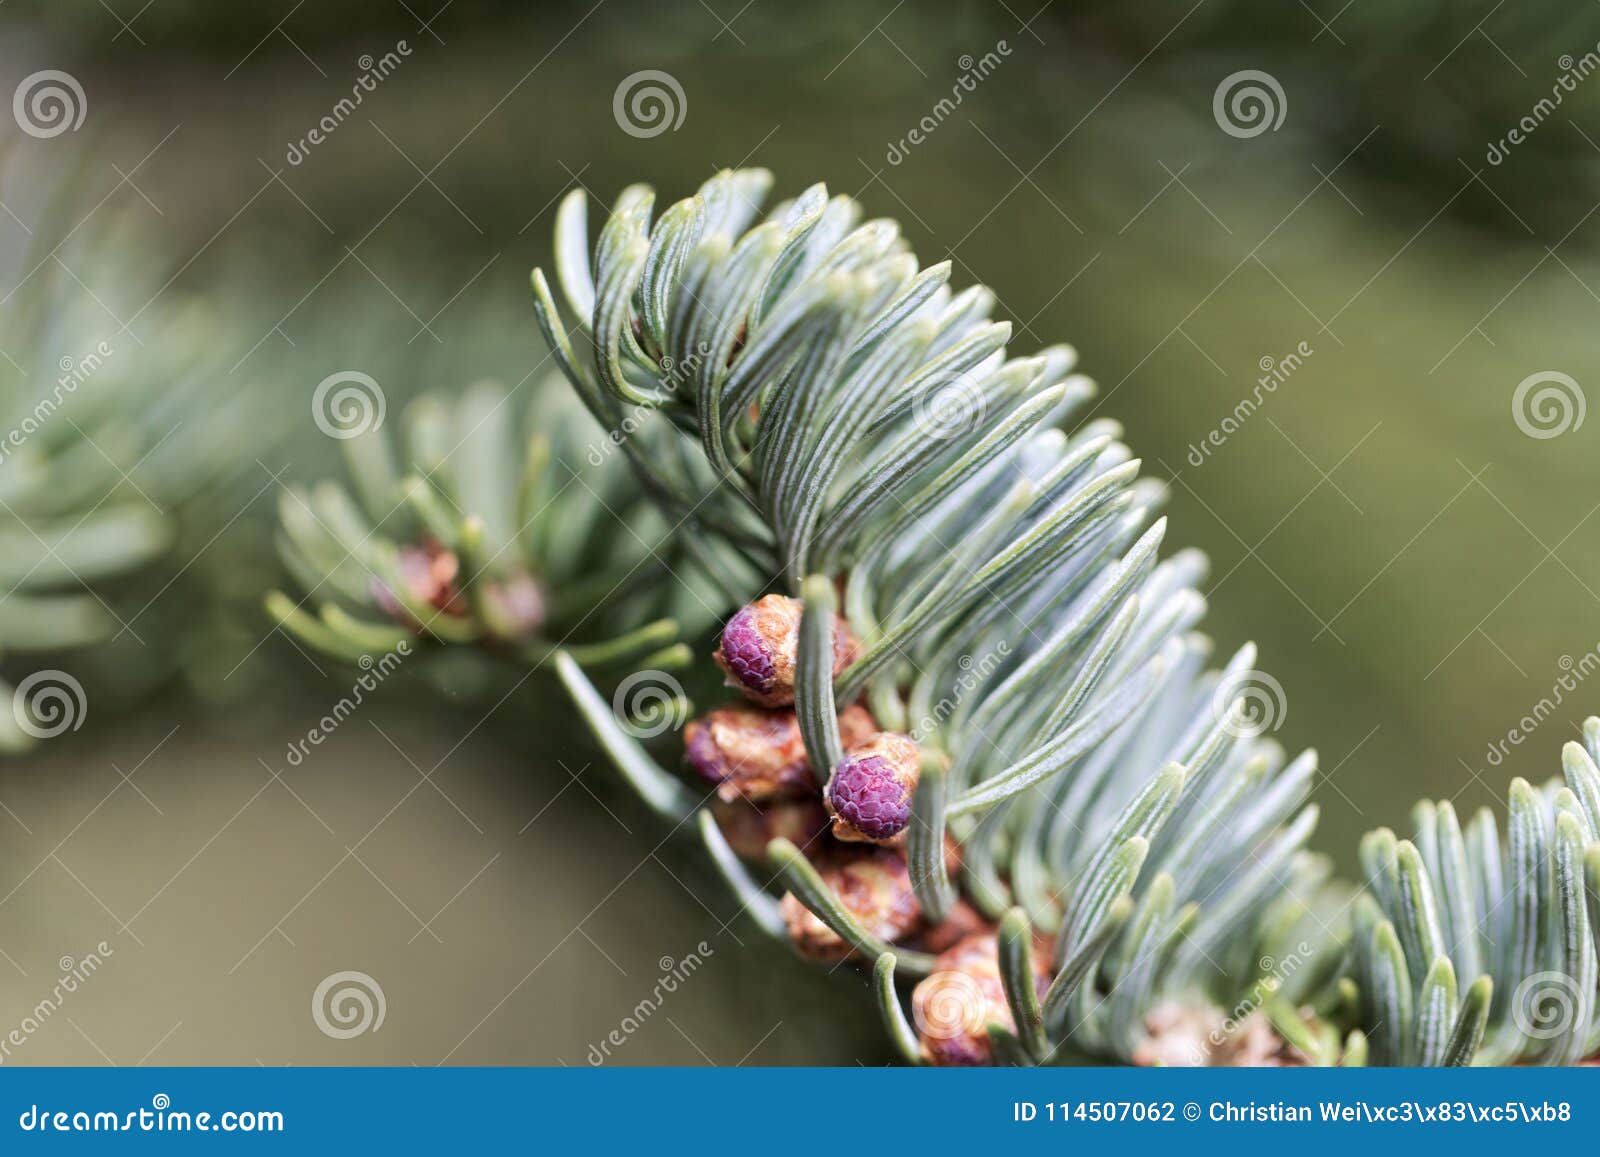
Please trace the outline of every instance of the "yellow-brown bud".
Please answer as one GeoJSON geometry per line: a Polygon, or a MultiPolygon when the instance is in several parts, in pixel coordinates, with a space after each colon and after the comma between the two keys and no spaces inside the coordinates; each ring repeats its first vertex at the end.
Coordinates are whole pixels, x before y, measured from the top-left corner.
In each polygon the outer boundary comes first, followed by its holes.
{"type": "MultiPolygon", "coordinates": [[[[1009,1009],[999,967],[997,936],[992,931],[966,937],[936,959],[934,972],[918,983],[912,994],[912,1010],[924,1057],[932,1064],[944,1066],[979,1066],[993,1064],[993,1052],[987,1029],[991,1023],[1015,1032],[1016,1026],[1009,1009]]],[[[1035,953],[1035,984],[1041,994],[1048,985],[1048,971],[1043,954],[1035,953]]]]}
{"type": "MultiPolygon", "coordinates": [[[[741,798],[755,803],[815,794],[818,790],[815,776],[808,761],[797,718],[792,710],[765,710],[749,705],[737,704],[716,709],[684,728],[685,762],[698,776],[717,786],[718,797],[728,802],[741,798]]],[[[839,714],[840,736],[858,744],[876,728],[867,710],[854,704],[839,714]]]]}
{"type": "MultiPolygon", "coordinates": [[[[816,867],[822,879],[842,904],[871,935],[893,944],[918,926],[920,915],[904,854],[896,850],[881,848],[846,849],[834,847],[820,856],[816,867]]],[[[850,947],[792,894],[786,894],[781,901],[781,911],[795,946],[802,955],[828,962],[839,961],[852,953],[850,947]]]]}

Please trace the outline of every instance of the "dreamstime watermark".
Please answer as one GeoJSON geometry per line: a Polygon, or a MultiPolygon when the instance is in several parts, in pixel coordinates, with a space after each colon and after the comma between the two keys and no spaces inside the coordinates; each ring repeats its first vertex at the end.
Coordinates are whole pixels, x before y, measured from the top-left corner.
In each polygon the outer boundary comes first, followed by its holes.
{"type": "Polygon", "coordinates": [[[654,669],[647,669],[630,674],[620,682],[613,696],[613,712],[622,730],[637,739],[650,739],[681,727],[687,719],[689,705],[681,683],[669,673],[654,669]]]}
{"type": "Polygon", "coordinates": [[[1540,371],[1522,380],[1513,392],[1512,409],[1514,422],[1522,433],[1531,438],[1547,440],[1580,428],[1586,415],[1586,396],[1578,382],[1568,374],[1557,371],[1540,371]]]}
{"type": "Polygon", "coordinates": [[[958,661],[960,672],[949,691],[928,709],[909,731],[909,736],[914,742],[921,743],[948,721],[967,696],[987,681],[1011,654],[1010,644],[1003,639],[991,650],[978,659],[963,654],[958,661]]]}
{"type": "MultiPolygon", "coordinates": [[[[602,440],[589,443],[585,456],[590,465],[597,467],[603,464],[610,455],[642,427],[646,418],[657,410],[665,399],[651,399],[634,405],[615,426],[605,432],[602,440]]],[[[696,374],[711,350],[710,342],[701,341],[693,351],[680,360],[664,355],[658,362],[659,371],[658,382],[669,396],[674,395],[696,374]]]]}
{"type": "Polygon", "coordinates": [[[355,111],[363,102],[366,95],[371,93],[398,68],[403,59],[411,55],[412,50],[407,41],[403,39],[397,41],[393,49],[376,59],[370,54],[364,54],[356,61],[361,71],[351,88],[351,95],[340,99],[300,140],[289,143],[286,153],[286,162],[292,166],[297,166],[307,159],[311,150],[326,141],[355,111]]]}
{"type": "Polygon", "coordinates": [[[889,165],[897,166],[907,158],[912,148],[925,142],[963,102],[966,95],[975,91],[980,83],[988,78],[1012,52],[1008,42],[1002,39],[996,42],[995,47],[977,58],[965,53],[956,60],[961,72],[951,87],[950,96],[941,98],[901,139],[888,143],[885,158],[889,165]]]}
{"type": "Polygon", "coordinates": [[[311,1016],[317,1028],[330,1038],[342,1040],[381,1030],[386,1014],[386,997],[378,981],[366,972],[346,970],[330,974],[318,984],[311,997],[311,1016]]]}
{"type": "Polygon", "coordinates": [[[1281,84],[1270,74],[1260,70],[1248,69],[1233,73],[1218,84],[1213,97],[1213,114],[1218,127],[1231,136],[1241,139],[1255,138],[1269,131],[1276,131],[1283,123],[1287,110],[1287,99],[1281,84]]]}
{"type": "Polygon", "coordinates": [[[1295,373],[1315,351],[1307,341],[1301,341],[1291,352],[1277,359],[1265,354],[1257,363],[1262,372],[1251,394],[1239,400],[1231,412],[1199,442],[1189,444],[1187,458],[1190,464],[1197,468],[1205,464],[1214,450],[1222,446],[1249,421],[1271,395],[1295,373]]]}
{"type": "Polygon", "coordinates": [[[14,690],[12,709],[14,720],[21,730],[36,739],[50,739],[81,728],[87,713],[87,698],[81,683],[69,673],[56,669],[47,669],[32,673],[20,681],[14,690]]]}
{"type": "Polygon", "coordinates": [[[1556,61],[1562,72],[1550,89],[1551,96],[1540,98],[1505,136],[1488,144],[1485,160],[1492,166],[1498,166],[1506,159],[1512,148],[1525,142],[1563,102],[1565,95],[1574,92],[1580,83],[1600,69],[1600,44],[1575,60],[1571,54],[1564,54],[1556,61]]]}
{"type": "Polygon", "coordinates": [[[40,139],[49,139],[80,128],[84,122],[87,110],[86,95],[79,81],[69,73],[59,70],[47,69],[33,73],[22,80],[14,91],[13,112],[17,124],[27,135],[40,139]]]}
{"type": "Polygon", "coordinates": [[[665,1003],[666,997],[674,993],[715,953],[709,942],[703,940],[681,959],[677,960],[670,956],[662,956],[658,962],[660,974],[650,994],[640,1000],[600,1042],[589,1046],[585,1058],[592,1067],[598,1067],[611,1057],[612,1051],[625,1045],[665,1003]]]}
{"type": "Polygon", "coordinates": [[[57,364],[60,372],[49,395],[41,399],[0,440],[0,464],[27,442],[29,438],[46,425],[69,396],[73,394],[101,368],[114,352],[113,348],[107,341],[101,341],[87,354],[76,359],[64,355],[57,364]]]}
{"type": "Polygon", "coordinates": [[[628,135],[642,139],[650,139],[669,131],[676,131],[685,121],[687,110],[687,100],[682,86],[674,76],[662,70],[649,69],[636,72],[624,78],[613,93],[613,112],[616,123],[628,135]]]}
{"type": "Polygon", "coordinates": [[[1508,730],[1503,738],[1490,742],[1486,754],[1487,763],[1494,768],[1500,766],[1512,748],[1521,746],[1547,720],[1555,714],[1570,694],[1574,693],[1593,673],[1600,670],[1600,642],[1575,661],[1571,655],[1562,655],[1556,664],[1562,673],[1558,676],[1547,695],[1543,696],[1508,730]]]}
{"type": "Polygon", "coordinates": [[[1303,939],[1282,957],[1264,956],[1258,961],[1258,969],[1262,974],[1235,1007],[1211,1029],[1204,1040],[1196,1043],[1191,1061],[1195,1067],[1208,1065],[1211,1054],[1226,1047],[1245,1022],[1282,988],[1285,982],[1303,968],[1315,954],[1314,946],[1303,939]]]}
{"type": "Polygon", "coordinates": [[[1270,674],[1253,669],[1240,672],[1220,681],[1214,691],[1211,705],[1213,716],[1229,734],[1246,739],[1255,738],[1281,727],[1287,715],[1286,694],[1281,684],[1270,674]]]}
{"type": "Polygon", "coordinates": [[[913,401],[913,423],[924,436],[933,441],[948,441],[982,428],[988,407],[988,398],[973,370],[957,374],[945,381],[920,392],[913,401]]]}
{"type": "Polygon", "coordinates": [[[124,1111],[99,1108],[77,1110],[44,1108],[34,1103],[18,1115],[18,1128],[25,1133],[155,1133],[160,1134],[285,1132],[284,1113],[276,1110],[230,1109],[219,1112],[172,1109],[172,1099],[167,1093],[157,1093],[150,1099],[150,1106],[124,1111]]]}
{"type": "Polygon", "coordinates": [[[335,703],[329,714],[325,715],[300,739],[288,744],[286,759],[291,766],[298,766],[303,763],[311,747],[319,746],[360,708],[367,694],[376,690],[412,653],[410,640],[401,639],[394,648],[376,660],[369,654],[363,654],[358,663],[363,672],[353,683],[349,692],[335,703]]]}
{"type": "Polygon", "coordinates": [[[933,972],[917,986],[916,998],[913,1002],[913,1018],[920,1035],[931,1039],[943,1041],[984,1033],[990,1015],[988,998],[979,984],[968,972],[950,969],[933,972]]]}
{"type": "Polygon", "coordinates": [[[63,955],[58,962],[59,976],[50,992],[33,1007],[0,1041],[0,1065],[11,1058],[13,1050],[22,1046],[45,1025],[48,1020],[63,1007],[67,997],[78,991],[115,951],[106,941],[100,941],[93,950],[76,959],[70,955],[63,955]]]}
{"type": "Polygon", "coordinates": [[[1585,994],[1581,985],[1575,978],[1561,971],[1544,971],[1529,975],[1520,982],[1511,998],[1511,1014],[1516,1027],[1529,1037],[1539,1040],[1550,1040],[1564,1037],[1578,1028],[1578,1017],[1585,1004],[1585,994]]]}
{"type": "Polygon", "coordinates": [[[315,388],[312,399],[312,416],[317,428],[327,436],[341,440],[351,439],[380,428],[386,414],[386,397],[378,382],[368,374],[353,370],[343,370],[325,377],[315,388]]]}

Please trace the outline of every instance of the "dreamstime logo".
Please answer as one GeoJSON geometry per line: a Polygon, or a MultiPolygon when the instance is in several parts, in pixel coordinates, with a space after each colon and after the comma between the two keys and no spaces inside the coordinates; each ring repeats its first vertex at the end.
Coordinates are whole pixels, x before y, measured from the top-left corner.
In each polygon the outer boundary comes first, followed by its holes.
{"type": "Polygon", "coordinates": [[[680,960],[665,954],[658,959],[659,976],[651,992],[642,998],[599,1043],[590,1045],[585,1058],[591,1066],[598,1067],[611,1057],[612,1052],[626,1044],[665,1003],[666,997],[674,993],[693,976],[714,953],[713,946],[703,939],[680,960]]]}
{"type": "Polygon", "coordinates": [[[1512,398],[1512,415],[1519,430],[1529,437],[1542,440],[1550,439],[1580,428],[1586,415],[1586,397],[1580,384],[1568,374],[1557,371],[1544,371],[1527,376],[1517,387],[1512,398]]]}
{"type": "Polygon", "coordinates": [[[908,734],[918,744],[924,741],[953,716],[956,710],[969,694],[988,680],[1011,654],[1010,642],[1002,639],[993,650],[976,659],[970,655],[962,655],[957,662],[960,671],[948,693],[930,707],[908,734]]]}
{"type": "Polygon", "coordinates": [[[61,956],[58,961],[59,976],[51,991],[36,1003],[10,1031],[0,1038],[0,1065],[11,1059],[13,1050],[22,1046],[50,1020],[64,1005],[67,997],[77,992],[115,952],[106,941],[100,941],[92,950],[77,958],[69,954],[61,956]]]}
{"type": "Polygon", "coordinates": [[[649,139],[680,128],[686,116],[687,102],[683,88],[675,77],[661,70],[648,69],[631,74],[620,83],[614,93],[613,110],[615,121],[623,131],[636,138],[649,139]]]}
{"type": "Polygon", "coordinates": [[[913,1005],[913,1017],[920,1034],[935,1040],[946,1040],[979,1034],[985,1030],[988,1017],[988,1001],[978,982],[964,971],[942,970],[931,974],[915,991],[913,1005]]]}
{"type": "Polygon", "coordinates": [[[1560,672],[1547,695],[1541,697],[1518,721],[1516,725],[1508,729],[1503,739],[1491,741],[1487,748],[1486,759],[1490,766],[1499,767],[1509,753],[1509,748],[1520,746],[1567,701],[1567,697],[1576,692],[1583,683],[1600,668],[1600,643],[1575,660],[1571,655],[1561,655],[1556,664],[1560,672]]]}
{"type": "Polygon", "coordinates": [[[15,689],[13,699],[13,716],[19,728],[32,737],[40,739],[54,738],[69,730],[76,731],[81,727],[87,712],[87,702],[83,687],[75,677],[61,670],[48,669],[33,673],[22,680],[15,689]]]}
{"type": "Polygon", "coordinates": [[[1212,704],[1213,717],[1222,722],[1228,733],[1240,738],[1256,738],[1267,732],[1279,730],[1287,714],[1286,694],[1280,683],[1273,676],[1258,670],[1247,670],[1220,682],[1213,693],[1212,704]]]}
{"type": "Polygon", "coordinates": [[[298,141],[290,142],[284,159],[292,166],[297,166],[304,162],[314,147],[323,143],[348,119],[363,102],[366,95],[371,93],[398,68],[403,58],[411,56],[412,50],[407,41],[403,39],[397,41],[394,49],[375,59],[371,54],[364,54],[356,61],[361,71],[351,88],[349,97],[343,97],[298,141]]]}
{"type": "Polygon", "coordinates": [[[1565,1036],[1574,1030],[1583,995],[1579,983],[1571,976],[1561,971],[1546,971],[1529,975],[1519,984],[1512,997],[1512,1017],[1518,1029],[1528,1036],[1540,1040],[1550,1040],[1565,1036]]]}
{"type": "Polygon", "coordinates": [[[688,704],[682,685],[672,675],[660,670],[648,669],[631,674],[618,685],[613,697],[613,711],[623,731],[639,739],[649,739],[681,727],[687,718],[688,704]]]}
{"type": "Polygon", "coordinates": [[[0,436],[0,463],[21,447],[49,421],[71,395],[101,368],[114,352],[113,347],[106,341],[100,341],[90,352],[76,359],[68,355],[62,356],[57,363],[60,373],[50,394],[39,399],[30,412],[26,412],[12,429],[0,436]]]}
{"type": "Polygon", "coordinates": [[[1220,1051],[1225,1054],[1230,1042],[1257,1010],[1279,991],[1287,980],[1296,974],[1315,954],[1315,948],[1303,939],[1280,959],[1269,954],[1261,956],[1257,962],[1259,978],[1232,1011],[1212,1027],[1203,1042],[1196,1042],[1190,1060],[1191,1065],[1198,1067],[1212,1065],[1212,1056],[1220,1051]]]}
{"type": "Polygon", "coordinates": [[[386,1013],[386,1001],[382,988],[372,976],[360,971],[349,970],[332,973],[320,982],[313,993],[311,1007],[313,1022],[327,1036],[334,1039],[348,1039],[381,1029],[386,1013]]]}
{"type": "Polygon", "coordinates": [[[41,139],[49,139],[81,127],[86,116],[87,102],[83,88],[76,78],[64,71],[48,69],[36,72],[24,78],[15,91],[13,101],[13,113],[18,126],[28,135],[41,139]]]}
{"type": "MultiPolygon", "coordinates": [[[[613,451],[641,429],[649,415],[656,411],[666,398],[649,398],[633,406],[614,427],[606,431],[602,442],[591,442],[586,450],[585,459],[594,467],[600,467],[613,451]]],[[[694,350],[681,359],[675,359],[669,355],[659,358],[657,381],[667,396],[675,396],[682,387],[692,384],[711,349],[710,342],[700,341],[694,350]]]]}
{"type": "Polygon", "coordinates": [[[1541,97],[1505,136],[1488,144],[1486,158],[1490,165],[1498,166],[1507,158],[1512,148],[1525,142],[1564,101],[1565,96],[1576,91],[1579,84],[1600,69],[1600,43],[1576,60],[1571,54],[1564,54],[1556,61],[1562,73],[1551,87],[1549,97],[1541,97]]]}
{"type": "Polygon", "coordinates": [[[386,398],[377,381],[369,375],[356,370],[345,370],[329,375],[318,384],[312,397],[312,411],[314,422],[322,433],[335,439],[346,440],[380,428],[386,414],[386,398]]]}
{"type": "Polygon", "coordinates": [[[1263,71],[1250,69],[1236,72],[1225,78],[1214,91],[1213,112],[1216,123],[1228,135],[1241,139],[1249,139],[1279,128],[1286,117],[1287,101],[1283,88],[1274,77],[1263,71]]]}
{"type": "Polygon", "coordinates": [[[980,83],[988,78],[1013,51],[1004,39],[998,41],[993,49],[976,59],[970,54],[963,54],[956,60],[961,72],[951,89],[949,97],[941,97],[923,117],[900,140],[888,143],[885,158],[889,165],[897,166],[905,160],[913,148],[925,142],[963,102],[966,95],[974,92],[980,83]]]}
{"type": "Polygon", "coordinates": [[[927,437],[936,441],[946,441],[977,429],[982,425],[987,409],[987,399],[979,384],[968,374],[960,374],[944,384],[918,394],[913,404],[914,423],[927,437]]]}
{"type": "Polygon", "coordinates": [[[1300,341],[1290,353],[1277,358],[1265,354],[1258,360],[1258,367],[1262,372],[1251,394],[1240,399],[1229,414],[1198,443],[1191,443],[1187,457],[1190,464],[1197,468],[1205,464],[1214,449],[1222,447],[1263,405],[1314,353],[1313,347],[1307,341],[1300,341]]]}
{"type": "Polygon", "coordinates": [[[376,659],[370,654],[362,654],[357,662],[363,673],[355,679],[348,694],[342,696],[322,718],[301,739],[288,744],[286,759],[291,766],[300,766],[310,753],[310,747],[322,745],[364,702],[367,694],[374,692],[412,653],[410,639],[400,639],[393,650],[376,659]]]}

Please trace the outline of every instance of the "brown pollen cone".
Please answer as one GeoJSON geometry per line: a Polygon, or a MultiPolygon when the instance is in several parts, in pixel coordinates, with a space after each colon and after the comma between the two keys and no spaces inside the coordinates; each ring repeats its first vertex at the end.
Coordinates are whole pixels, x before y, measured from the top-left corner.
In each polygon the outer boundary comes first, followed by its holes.
{"type": "Polygon", "coordinates": [[[1309,1060],[1279,1036],[1264,1013],[1257,1010],[1233,1024],[1216,1007],[1189,1005],[1171,1001],[1156,1006],[1143,1018],[1146,1035],[1133,1050],[1132,1059],[1135,1065],[1174,1067],[1301,1067],[1309,1060]]]}
{"type": "Polygon", "coordinates": [[[806,797],[755,804],[743,798],[727,801],[719,799],[712,802],[712,814],[732,850],[742,858],[758,861],[765,860],[768,844],[774,839],[783,838],[804,850],[826,832],[830,820],[819,799],[806,797]]]}
{"type": "MultiPolygon", "coordinates": [[[[943,1066],[984,1066],[993,1064],[994,1057],[986,1026],[994,1023],[1015,1032],[1016,1026],[1011,1015],[999,969],[997,935],[991,931],[968,936],[937,957],[934,971],[918,983],[912,994],[912,1010],[924,1057],[932,1064],[943,1066]]],[[[1049,974],[1043,955],[1035,953],[1035,985],[1041,993],[1048,985],[1049,974]]]]}
{"type": "MultiPolygon", "coordinates": [[[[718,797],[726,802],[742,799],[755,803],[816,794],[819,789],[807,756],[796,716],[792,710],[765,710],[751,705],[735,704],[715,709],[687,725],[684,731],[685,762],[699,777],[716,786],[718,797]]],[[[848,742],[859,742],[876,729],[868,711],[854,704],[839,714],[840,738],[849,737],[848,742]]]]}
{"type": "Polygon", "coordinates": [[[993,934],[996,927],[970,904],[963,900],[958,900],[951,908],[944,920],[936,925],[929,925],[916,935],[909,943],[918,950],[936,955],[946,952],[968,937],[980,934],[993,934]]]}
{"type": "MultiPolygon", "coordinates": [[[[904,855],[895,850],[880,848],[847,849],[832,847],[819,857],[816,866],[821,877],[843,905],[871,935],[890,943],[901,939],[918,926],[921,912],[913,894],[909,870],[904,855]]],[[[791,892],[784,896],[779,906],[792,940],[801,955],[827,962],[836,962],[852,954],[850,946],[800,902],[791,892]]]]}

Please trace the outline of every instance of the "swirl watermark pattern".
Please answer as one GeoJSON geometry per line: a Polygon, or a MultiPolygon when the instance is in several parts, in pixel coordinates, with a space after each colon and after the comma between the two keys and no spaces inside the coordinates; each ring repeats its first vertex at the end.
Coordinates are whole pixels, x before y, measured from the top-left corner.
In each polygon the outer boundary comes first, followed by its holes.
{"type": "Polygon", "coordinates": [[[968,374],[961,374],[944,383],[919,394],[913,402],[913,422],[925,436],[936,441],[947,441],[982,427],[987,410],[987,396],[977,381],[968,374]]]}
{"type": "Polygon", "coordinates": [[[382,988],[372,976],[361,971],[347,970],[333,973],[320,982],[313,993],[311,1003],[312,1020],[326,1036],[335,1039],[349,1039],[381,1029],[386,1013],[386,1000],[382,988]]]}
{"type": "Polygon", "coordinates": [[[330,374],[317,385],[312,398],[312,415],[317,428],[326,435],[336,439],[347,440],[381,428],[386,412],[386,398],[378,382],[368,374],[353,369],[330,374]]]}
{"type": "Polygon", "coordinates": [[[1517,987],[1512,997],[1511,1006],[1512,1016],[1517,1028],[1532,1039],[1551,1040],[1566,1036],[1575,1029],[1578,1015],[1583,1003],[1579,982],[1565,972],[1545,971],[1528,975],[1517,987]]]}
{"type": "Polygon", "coordinates": [[[682,686],[676,678],[664,671],[648,669],[631,674],[620,682],[613,696],[613,712],[622,730],[637,739],[649,739],[679,728],[686,722],[690,708],[682,686]]]}
{"type": "Polygon", "coordinates": [[[1263,71],[1249,69],[1235,72],[1224,79],[1215,90],[1213,100],[1213,114],[1218,127],[1231,136],[1241,139],[1251,139],[1269,131],[1276,131],[1283,123],[1287,110],[1287,99],[1282,87],[1275,77],[1263,71]]]}
{"type": "Polygon", "coordinates": [[[16,88],[13,99],[13,113],[17,124],[26,134],[39,139],[49,139],[82,127],[87,111],[86,95],[78,79],[61,70],[45,69],[25,77],[16,88]]]}
{"type": "Polygon", "coordinates": [[[1214,717],[1223,724],[1224,730],[1238,738],[1255,738],[1281,727],[1287,715],[1287,700],[1283,687],[1273,676],[1258,670],[1247,670],[1219,682],[1212,696],[1212,709],[1214,717]]]}
{"type": "Polygon", "coordinates": [[[54,668],[31,673],[16,686],[13,697],[13,716],[19,728],[35,739],[50,739],[81,728],[87,713],[87,698],[81,683],[69,673],[54,668]]]}
{"type": "Polygon", "coordinates": [[[1542,371],[1528,376],[1517,386],[1512,399],[1512,416],[1519,430],[1528,437],[1544,441],[1580,428],[1586,415],[1586,396],[1578,382],[1568,374],[1557,371],[1542,371]]]}
{"type": "Polygon", "coordinates": [[[967,973],[957,970],[933,972],[919,988],[924,995],[913,1006],[914,1019],[919,1032],[930,1039],[947,1040],[979,1034],[985,1030],[988,1017],[988,1001],[978,982],[967,973]]]}
{"type": "Polygon", "coordinates": [[[684,122],[687,111],[687,100],[682,86],[674,76],[661,70],[649,69],[633,73],[624,79],[614,91],[613,112],[617,124],[626,133],[639,139],[650,139],[669,131],[676,131],[684,122]]]}

